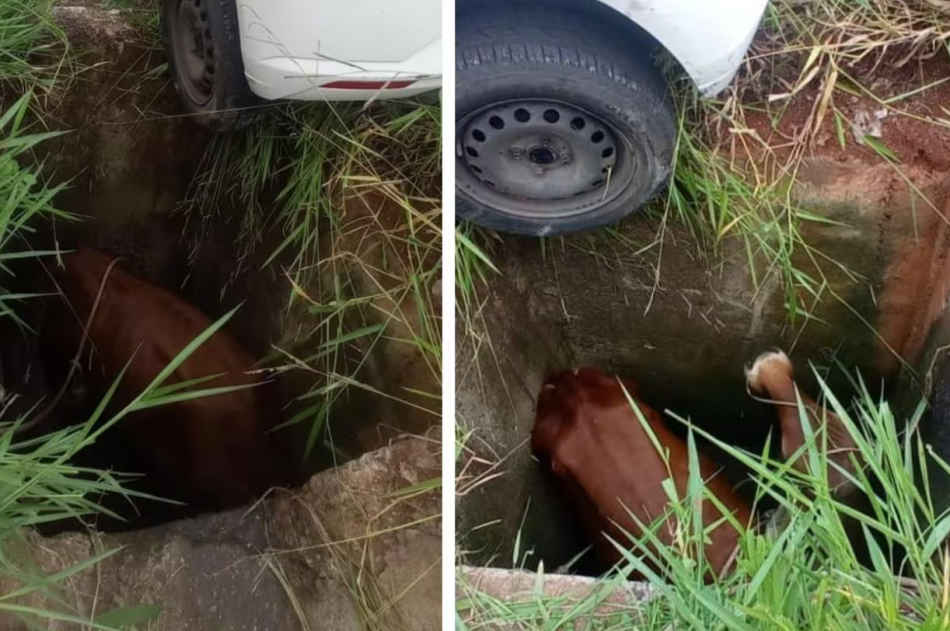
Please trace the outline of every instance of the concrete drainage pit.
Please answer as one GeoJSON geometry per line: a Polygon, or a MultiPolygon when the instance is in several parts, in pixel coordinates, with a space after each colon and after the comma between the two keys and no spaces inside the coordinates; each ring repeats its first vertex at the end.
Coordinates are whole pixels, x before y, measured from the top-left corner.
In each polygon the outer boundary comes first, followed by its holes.
{"type": "MultiPolygon", "coordinates": [[[[671,411],[731,444],[760,453],[770,431],[777,430],[776,409],[749,396],[743,367],[761,353],[777,347],[790,353],[799,387],[814,397],[820,391],[809,365],[814,363],[839,399],[848,402],[857,392],[837,363],[859,374],[872,392],[888,395],[897,419],[906,420],[930,385],[944,373],[945,353],[937,352],[950,335],[946,306],[950,285],[947,242],[947,172],[908,166],[916,192],[888,166],[860,156],[833,160],[818,156],[805,161],[794,190],[803,209],[837,223],[805,225],[807,242],[841,264],[823,268],[828,283],[820,301],[803,301],[810,317],[789,322],[784,286],[772,275],[756,287],[740,246],[734,242],[717,255],[698,257],[695,242],[667,226],[661,261],[654,255],[632,255],[632,244],[649,244],[656,240],[659,226],[642,216],[621,224],[618,235],[597,234],[566,239],[560,247],[542,247],[531,239],[505,238],[492,251],[501,271],[485,289],[485,307],[459,331],[457,376],[460,435],[469,436],[459,462],[458,533],[463,562],[480,588],[504,598],[513,596],[492,586],[511,582],[483,568],[533,570],[542,564],[547,575],[561,571],[596,577],[606,569],[589,552],[567,570],[563,566],[590,545],[577,516],[529,449],[537,397],[546,375],[553,370],[590,366],[637,382],[641,398],[656,411],[671,411]]],[[[938,408],[923,420],[922,435],[944,459],[950,450],[944,410],[938,408]]],[[[942,475],[932,480],[937,506],[946,505],[950,487],[942,475]]],[[[731,480],[742,480],[747,472],[722,459],[731,480]]],[[[671,420],[667,426],[683,435],[683,426],[671,420]]],[[[797,264],[812,270],[804,254],[797,264]]]]}
{"type": "MultiPolygon", "coordinates": [[[[209,137],[186,120],[120,127],[79,127],[78,136],[130,133],[140,137],[124,160],[109,152],[103,165],[93,143],[66,139],[54,177],[78,181],[61,196],[61,206],[85,218],[83,222],[36,225],[29,247],[41,251],[64,250],[62,268],[54,257],[14,262],[3,285],[13,293],[41,295],[16,305],[23,325],[7,317],[0,324],[5,342],[0,352],[5,393],[14,396],[4,420],[23,414],[30,427],[15,438],[24,441],[88,422],[114,383],[119,383],[95,428],[107,422],[144,390],[164,366],[219,318],[234,310],[233,317],[167,380],[166,385],[224,375],[193,388],[250,388],[242,391],[133,412],[76,455],[73,465],[131,475],[125,489],[172,502],[108,494],[97,501],[110,513],[44,524],[43,534],[85,530],[90,525],[102,533],[130,531],[251,504],[272,488],[296,488],[316,473],[356,459],[407,435],[423,436],[436,426],[438,416],[425,400],[406,405],[402,387],[435,393],[439,384],[415,350],[393,344],[342,344],[334,362],[301,371],[292,358],[322,356],[331,331],[312,315],[310,304],[299,300],[287,308],[293,285],[281,272],[289,262],[263,263],[283,237],[273,228],[250,254],[238,235],[240,206],[218,208],[220,220],[194,220],[180,213],[180,203],[192,190],[209,137]],[[333,371],[365,385],[335,400],[321,431],[312,435],[317,394],[328,382],[321,370],[333,371]],[[164,161],[161,168],[112,172],[113,164],[131,162],[143,153],[164,161]],[[180,155],[165,144],[184,138],[196,145],[180,155]],[[94,166],[71,173],[67,160],[94,166]],[[134,192],[128,205],[121,201],[123,188],[134,192]],[[81,331],[91,322],[85,341],[81,331]]],[[[387,199],[370,195],[351,199],[349,211],[359,243],[369,242],[367,215],[397,216],[387,199]]],[[[375,280],[346,269],[354,296],[375,280]]],[[[355,328],[384,325],[383,320],[352,317],[336,325],[355,328]]],[[[303,290],[318,299],[328,279],[317,274],[303,290]]],[[[399,256],[377,248],[371,256],[399,256]]],[[[49,142],[49,158],[61,150],[49,142]]],[[[178,107],[171,94],[168,108],[178,107]]]]}

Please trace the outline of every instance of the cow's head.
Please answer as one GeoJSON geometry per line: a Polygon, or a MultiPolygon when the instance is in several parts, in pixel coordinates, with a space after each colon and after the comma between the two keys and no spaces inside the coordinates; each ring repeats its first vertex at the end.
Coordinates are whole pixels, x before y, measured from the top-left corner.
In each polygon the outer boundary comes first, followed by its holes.
{"type": "MultiPolygon", "coordinates": [[[[552,458],[557,446],[566,432],[580,424],[592,423],[603,409],[626,403],[626,396],[618,379],[593,368],[580,368],[571,370],[564,370],[549,374],[543,382],[538,398],[535,423],[532,434],[532,449],[538,455],[552,460],[552,468],[557,469],[557,462],[552,458]]],[[[632,385],[624,384],[630,392],[632,385]]]]}

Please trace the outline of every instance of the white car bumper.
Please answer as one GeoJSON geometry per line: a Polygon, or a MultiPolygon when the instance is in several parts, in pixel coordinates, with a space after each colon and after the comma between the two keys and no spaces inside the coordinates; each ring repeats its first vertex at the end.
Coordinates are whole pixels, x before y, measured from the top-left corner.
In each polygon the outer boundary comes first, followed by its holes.
{"type": "Polygon", "coordinates": [[[737,72],[756,32],[767,5],[767,0],[644,0],[634,2],[623,0],[597,0],[624,15],[652,36],[676,58],[704,96],[714,96],[729,84],[737,72]]]}
{"type": "Polygon", "coordinates": [[[287,99],[321,101],[362,101],[408,97],[441,88],[442,38],[434,41],[406,60],[394,63],[366,62],[351,62],[322,58],[297,58],[289,56],[273,56],[273,48],[271,44],[245,38],[242,47],[246,76],[251,90],[260,97],[269,100],[287,99]]]}

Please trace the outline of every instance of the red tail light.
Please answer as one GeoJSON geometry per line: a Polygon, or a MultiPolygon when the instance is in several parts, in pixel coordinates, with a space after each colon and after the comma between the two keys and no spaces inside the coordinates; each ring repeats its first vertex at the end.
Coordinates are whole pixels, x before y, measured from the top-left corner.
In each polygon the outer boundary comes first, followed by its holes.
{"type": "Polygon", "coordinates": [[[415,83],[415,80],[391,81],[359,81],[347,80],[345,81],[335,81],[325,84],[320,87],[327,88],[340,89],[363,90],[400,89],[407,87],[415,83]]]}

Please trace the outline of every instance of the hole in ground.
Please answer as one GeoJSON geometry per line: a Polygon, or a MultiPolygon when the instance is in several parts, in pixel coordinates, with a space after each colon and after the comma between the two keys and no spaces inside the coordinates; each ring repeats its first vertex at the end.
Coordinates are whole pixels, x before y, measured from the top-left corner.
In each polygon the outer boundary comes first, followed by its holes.
{"type": "MultiPolygon", "coordinates": [[[[743,367],[764,350],[796,341],[793,359],[798,387],[814,397],[820,390],[807,362],[830,368],[832,350],[845,366],[858,368],[873,394],[883,382],[889,388],[895,375],[879,372],[875,333],[855,321],[851,313],[832,311],[826,317],[832,325],[782,333],[785,319],[780,292],[761,298],[770,309],[760,322],[745,300],[748,270],[736,263],[725,264],[708,273],[697,261],[690,245],[668,243],[664,249],[662,285],[654,291],[653,269],[641,257],[616,256],[621,240],[603,233],[592,238],[586,247],[552,253],[514,238],[501,239],[493,252],[493,261],[502,262],[502,274],[491,282],[488,304],[468,336],[463,322],[458,334],[459,355],[480,369],[458,381],[457,416],[470,421],[465,430],[472,436],[460,458],[466,477],[459,481],[457,523],[460,550],[465,564],[535,569],[542,560],[546,572],[553,572],[589,546],[577,512],[527,445],[534,424],[536,399],[545,375],[551,370],[589,366],[638,382],[642,399],[662,415],[668,409],[712,433],[724,442],[759,453],[770,431],[778,428],[775,408],[748,396],[743,367]],[[608,253],[611,264],[602,264],[592,253],[608,253]],[[479,341],[491,339],[491,348],[478,347],[479,341]]],[[[623,228],[623,237],[639,244],[655,236],[654,226],[631,219],[623,228]]],[[[838,369],[827,372],[830,387],[839,399],[849,403],[855,389],[838,369]]],[[[588,552],[571,571],[595,576],[606,569],[588,552]]],[[[737,482],[746,478],[745,470],[706,447],[716,461],[729,467],[724,475],[737,482]]],[[[851,305],[871,320],[876,306],[852,300],[851,305]]],[[[686,429],[670,419],[667,426],[683,437],[686,429]]],[[[756,490],[746,483],[740,490],[751,495],[756,490]]]]}
{"type": "MultiPolygon", "coordinates": [[[[206,424],[210,415],[227,426],[229,431],[183,436],[183,411],[160,407],[129,415],[72,460],[78,466],[141,475],[125,486],[135,492],[186,502],[185,507],[138,497],[131,501],[117,494],[94,499],[125,520],[98,514],[86,521],[102,532],[137,530],[183,518],[249,504],[272,486],[297,486],[316,473],[383,446],[399,434],[425,432],[435,417],[406,413],[404,404],[393,405],[356,387],[336,403],[324,422],[332,428],[332,446],[329,434],[321,434],[309,458],[303,459],[315,411],[305,412],[322,398],[298,399],[319,386],[312,374],[298,370],[278,373],[271,384],[253,388],[263,429],[248,440],[243,427],[226,424],[246,419],[249,398],[221,407],[223,395],[204,399],[205,409],[187,421],[206,424]],[[303,423],[271,433],[267,431],[302,413],[303,423]],[[203,490],[195,479],[215,480],[203,490]]],[[[117,229],[105,222],[91,221],[73,235],[56,235],[65,250],[84,242],[107,255],[124,257],[109,277],[122,285],[116,290],[107,283],[100,306],[106,317],[115,317],[117,303],[141,317],[157,336],[177,326],[193,334],[243,302],[223,331],[255,363],[279,345],[301,358],[314,354],[326,342],[325,335],[288,342],[288,332],[315,328],[314,323],[298,319],[309,315],[305,306],[286,314],[287,283],[255,259],[239,264],[234,222],[218,227],[218,234],[202,245],[193,265],[189,265],[180,220],[164,217],[132,221],[117,229]],[[192,329],[179,304],[171,318],[157,318],[125,275],[149,282],[149,291],[175,296],[210,318],[192,329]]],[[[64,304],[57,296],[26,304],[21,316],[40,333],[36,339],[20,332],[8,318],[1,322],[0,339],[17,341],[0,349],[0,376],[6,389],[23,396],[5,421],[39,401],[51,401],[64,381],[78,341],[77,318],[63,320],[64,304]],[[76,330],[68,335],[62,322],[77,324],[76,330]],[[29,384],[13,376],[31,375],[29,384]]],[[[23,440],[87,421],[118,372],[114,364],[103,368],[95,358],[121,346],[120,364],[130,356],[140,340],[93,333],[98,355],[83,354],[78,374],[43,426],[23,436],[23,440]]],[[[377,350],[367,357],[364,344],[353,343],[340,346],[337,370],[382,390],[419,386],[412,358],[385,355],[377,350]]],[[[124,384],[146,384],[156,372],[156,362],[166,363],[186,343],[179,339],[177,345],[156,346],[146,339],[118,390],[127,394],[101,417],[106,420],[134,395],[124,384]],[[154,364],[146,376],[131,380],[140,360],[154,364]]],[[[102,274],[95,269],[81,286],[69,277],[59,279],[79,312],[90,308],[102,274]]],[[[24,263],[16,282],[36,288],[51,288],[48,274],[34,263],[24,263]]],[[[46,523],[40,530],[45,535],[86,529],[77,519],[46,523]]],[[[228,363],[181,375],[181,380],[189,380],[246,366],[228,363]]],[[[264,242],[260,255],[272,252],[273,243],[264,242]]],[[[123,332],[121,325],[111,324],[109,330],[123,332]]],[[[366,322],[344,323],[357,329],[366,322]]],[[[210,381],[206,387],[231,385],[210,381]]],[[[397,213],[373,207],[384,215],[397,213]]],[[[265,365],[288,365],[286,360],[265,365]]]]}

